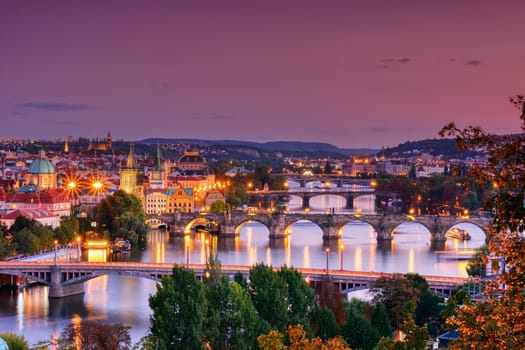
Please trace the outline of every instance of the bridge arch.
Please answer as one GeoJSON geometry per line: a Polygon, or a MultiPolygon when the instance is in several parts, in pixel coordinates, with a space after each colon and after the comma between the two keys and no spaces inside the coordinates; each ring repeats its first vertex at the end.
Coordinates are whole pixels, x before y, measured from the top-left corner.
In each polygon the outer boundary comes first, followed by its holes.
{"type": "Polygon", "coordinates": [[[239,235],[240,231],[245,224],[254,223],[258,223],[264,226],[270,233],[270,227],[268,222],[259,218],[253,217],[255,218],[247,218],[238,222],[235,223],[234,232],[235,235],[239,235]]]}
{"type": "Polygon", "coordinates": [[[323,231],[323,227],[317,222],[313,220],[307,216],[306,216],[302,218],[295,218],[291,220],[285,220],[284,228],[283,230],[286,235],[290,235],[292,226],[293,226],[298,223],[303,222],[308,222],[313,224],[318,227],[321,231],[323,231]]]}
{"type": "Polygon", "coordinates": [[[25,279],[26,279],[31,282],[34,282],[49,286],[51,282],[50,281],[50,273],[48,272],[43,272],[34,274],[32,273],[27,273],[22,271],[10,270],[2,270],[2,274],[5,275],[9,275],[19,277],[25,279]]]}

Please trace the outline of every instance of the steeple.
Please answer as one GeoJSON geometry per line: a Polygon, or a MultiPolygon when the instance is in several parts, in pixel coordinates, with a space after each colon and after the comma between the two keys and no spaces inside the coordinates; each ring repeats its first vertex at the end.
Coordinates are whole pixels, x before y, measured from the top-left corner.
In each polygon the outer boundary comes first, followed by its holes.
{"type": "Polygon", "coordinates": [[[155,166],[153,170],[158,171],[164,171],[163,167],[162,166],[161,156],[161,152],[159,144],[157,144],[156,155],[156,159],[155,166]]]}
{"type": "Polygon", "coordinates": [[[130,143],[130,153],[129,151],[127,162],[127,166],[125,166],[129,169],[133,169],[137,168],[136,159],[135,160],[134,149],[134,144],[132,143],[130,143]]]}

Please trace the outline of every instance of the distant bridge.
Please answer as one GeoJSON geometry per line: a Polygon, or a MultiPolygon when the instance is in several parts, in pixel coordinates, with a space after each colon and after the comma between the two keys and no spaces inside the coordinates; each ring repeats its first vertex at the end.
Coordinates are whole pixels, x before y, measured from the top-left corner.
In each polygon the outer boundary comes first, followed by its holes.
{"type": "Polygon", "coordinates": [[[295,196],[302,199],[302,209],[306,209],[310,208],[310,199],[317,196],[326,195],[333,195],[341,197],[345,200],[344,208],[353,209],[353,202],[355,198],[365,195],[374,195],[375,193],[374,188],[359,188],[355,189],[351,188],[336,188],[338,189],[328,188],[309,190],[304,188],[299,190],[295,189],[282,191],[248,191],[247,194],[250,198],[253,198],[259,201],[260,207],[267,208],[274,207],[276,203],[283,201],[288,201],[290,196],[295,196]]]}
{"type": "Polygon", "coordinates": [[[184,213],[166,214],[161,216],[162,220],[169,224],[170,233],[177,235],[189,234],[195,225],[211,225],[220,236],[237,236],[243,224],[254,221],[262,224],[268,228],[270,239],[288,236],[292,225],[302,220],[307,220],[317,225],[322,230],[323,240],[340,239],[343,227],[352,222],[364,222],[372,226],[377,235],[377,241],[389,240],[393,239],[393,233],[396,227],[407,222],[416,222],[427,228],[430,233],[430,241],[446,241],[446,232],[459,223],[468,223],[478,226],[486,235],[487,229],[492,223],[492,219],[479,217],[435,216],[437,215],[421,216],[391,215],[363,215],[347,213],[327,214],[303,213],[280,213],[276,212],[254,213],[236,211],[224,213],[184,213]]]}
{"type": "MultiPolygon", "coordinates": [[[[80,294],[84,292],[83,282],[105,275],[133,276],[158,281],[164,276],[171,275],[174,265],[169,263],[149,263],[115,262],[96,263],[84,262],[70,262],[57,264],[52,264],[40,262],[1,262],[0,263],[0,274],[14,275],[25,279],[30,282],[36,282],[49,287],[49,298],[59,298],[71,295],[80,294]]],[[[312,287],[328,275],[332,277],[335,284],[343,291],[361,287],[370,287],[377,278],[393,274],[383,273],[318,269],[310,268],[296,268],[305,278],[312,287]]],[[[455,277],[423,276],[427,281],[431,289],[441,294],[450,295],[453,290],[467,282],[466,278],[455,277]]],[[[239,272],[248,278],[250,266],[222,265],[221,272],[232,280],[234,275],[239,272]]],[[[185,267],[193,270],[199,279],[204,279],[206,264],[189,264],[185,267]]]]}
{"type": "Polygon", "coordinates": [[[318,182],[325,184],[329,183],[334,184],[339,188],[343,187],[343,185],[352,185],[367,186],[371,186],[373,179],[367,179],[355,178],[354,176],[346,175],[329,174],[315,175],[288,174],[283,174],[284,178],[288,181],[293,181],[299,183],[300,187],[303,188],[309,183],[318,182]]]}

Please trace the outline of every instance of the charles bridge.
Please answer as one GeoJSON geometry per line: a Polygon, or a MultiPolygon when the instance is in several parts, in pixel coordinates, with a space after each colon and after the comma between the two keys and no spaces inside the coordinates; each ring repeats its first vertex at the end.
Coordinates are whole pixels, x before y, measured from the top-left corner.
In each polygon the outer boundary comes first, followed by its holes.
{"type": "Polygon", "coordinates": [[[364,215],[353,213],[309,213],[305,212],[295,213],[285,213],[266,211],[252,212],[235,211],[223,213],[216,213],[206,212],[165,214],[160,218],[168,224],[170,233],[176,235],[183,235],[191,233],[196,227],[204,229],[222,236],[238,236],[241,226],[248,222],[259,222],[268,228],[270,238],[281,238],[289,235],[291,226],[299,221],[306,220],[315,224],[321,229],[324,240],[335,240],[340,238],[342,228],[351,222],[363,222],[368,224],[376,231],[378,241],[393,240],[395,228],[406,222],[414,222],[423,225],[430,233],[430,242],[446,242],[446,233],[457,224],[468,223],[478,226],[485,233],[492,222],[492,218],[478,217],[439,216],[434,215],[414,216],[393,214],[389,215],[364,215]]]}

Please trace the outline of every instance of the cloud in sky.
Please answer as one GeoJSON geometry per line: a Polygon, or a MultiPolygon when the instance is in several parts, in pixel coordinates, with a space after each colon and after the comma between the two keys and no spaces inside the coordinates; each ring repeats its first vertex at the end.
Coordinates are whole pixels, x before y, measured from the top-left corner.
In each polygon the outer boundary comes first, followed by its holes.
{"type": "Polygon", "coordinates": [[[403,57],[401,58],[385,58],[380,60],[381,63],[395,63],[406,64],[411,61],[411,59],[407,57],[403,57]]]}
{"type": "Polygon", "coordinates": [[[206,120],[232,120],[236,119],[235,117],[227,115],[211,115],[209,116],[197,116],[193,117],[193,119],[206,120]]]}
{"type": "Polygon", "coordinates": [[[31,109],[37,110],[64,111],[87,110],[95,108],[89,105],[79,104],[74,104],[54,102],[27,102],[21,103],[16,105],[16,107],[31,109]]]}
{"type": "Polygon", "coordinates": [[[474,66],[478,66],[482,63],[481,62],[480,60],[472,59],[471,60],[467,60],[465,63],[465,65],[474,66]]]}

